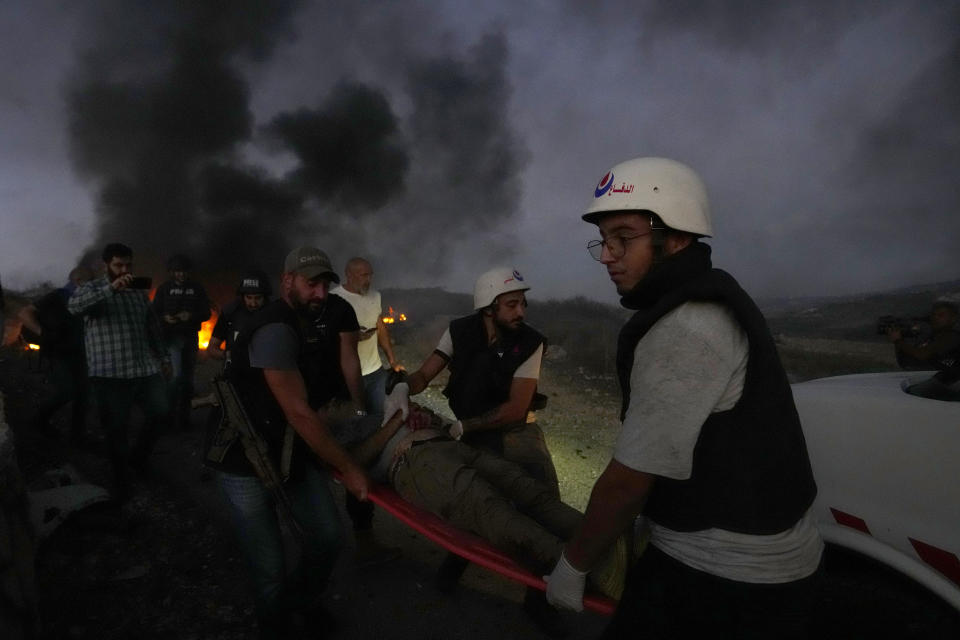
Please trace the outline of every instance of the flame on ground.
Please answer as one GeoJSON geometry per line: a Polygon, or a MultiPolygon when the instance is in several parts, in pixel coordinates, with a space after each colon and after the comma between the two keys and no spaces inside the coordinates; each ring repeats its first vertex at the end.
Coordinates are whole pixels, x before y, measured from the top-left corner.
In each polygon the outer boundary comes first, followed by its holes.
{"type": "Polygon", "coordinates": [[[404,322],[407,320],[407,316],[403,313],[397,313],[390,305],[388,314],[384,315],[382,319],[385,324],[393,324],[396,322],[404,322]]]}
{"type": "Polygon", "coordinates": [[[208,348],[213,330],[219,315],[217,311],[211,311],[211,317],[206,321],[202,323],[198,336],[198,343],[199,349],[204,350],[208,348]]]}
{"type": "Polygon", "coordinates": [[[41,347],[39,345],[31,343],[27,343],[26,345],[26,349],[29,350],[35,351],[39,351],[41,347]]]}

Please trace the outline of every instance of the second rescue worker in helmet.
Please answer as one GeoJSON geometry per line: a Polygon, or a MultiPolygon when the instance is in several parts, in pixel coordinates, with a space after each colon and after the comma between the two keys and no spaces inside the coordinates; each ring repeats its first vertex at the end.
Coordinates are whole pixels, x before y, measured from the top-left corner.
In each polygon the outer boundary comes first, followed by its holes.
{"type": "Polygon", "coordinates": [[[482,274],[476,282],[474,293],[474,313],[451,322],[434,351],[406,381],[397,385],[388,398],[385,413],[389,419],[399,406],[407,414],[407,395],[419,394],[446,366],[450,367],[450,377],[444,392],[458,421],[453,427],[451,435],[472,445],[491,449],[524,466],[531,474],[557,488],[558,484],[556,472],[541,430],[528,416],[539,378],[540,366],[546,340],[542,335],[524,322],[527,304],[525,292],[530,289],[520,272],[510,267],[500,267],[482,274]]]}
{"type": "MultiPolygon", "coordinates": [[[[530,410],[536,391],[546,339],[524,322],[527,304],[525,293],[530,288],[519,271],[510,267],[499,267],[482,274],[476,281],[474,293],[474,313],[451,322],[434,351],[404,383],[397,384],[386,400],[385,416],[388,420],[400,408],[406,417],[408,394],[419,394],[446,366],[450,368],[449,382],[444,392],[458,421],[451,427],[451,435],[473,446],[490,450],[523,467],[532,476],[546,483],[559,497],[558,478],[542,432],[530,410]]],[[[443,563],[436,583],[442,591],[451,591],[468,563],[451,553],[443,563]]],[[[540,592],[528,591],[525,607],[532,616],[547,607],[540,592]]]]}
{"type": "Polygon", "coordinates": [[[636,311],[620,332],[616,363],[622,394],[620,434],[611,460],[593,488],[584,521],[548,579],[548,601],[571,608],[582,609],[583,578],[610,545],[642,512],[650,526],[650,545],[629,574],[624,594],[604,637],[672,638],[703,637],[805,638],[804,626],[813,602],[823,544],[809,512],[816,490],[801,428],[785,372],[761,312],[730,275],[711,266],[710,247],[697,239],[712,234],[705,188],[696,173],[678,162],[661,158],[639,158],[616,165],[600,182],[584,220],[599,227],[601,238],[588,245],[592,255],[604,265],[625,307],[636,311]]]}

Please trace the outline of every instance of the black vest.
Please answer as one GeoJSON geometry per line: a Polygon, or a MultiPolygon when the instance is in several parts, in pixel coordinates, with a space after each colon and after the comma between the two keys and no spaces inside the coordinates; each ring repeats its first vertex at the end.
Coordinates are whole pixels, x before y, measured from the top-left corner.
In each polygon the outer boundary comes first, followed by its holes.
{"type": "MultiPolygon", "coordinates": [[[[299,317],[287,303],[279,299],[268,304],[244,321],[231,353],[231,362],[225,373],[237,391],[240,400],[252,423],[268,445],[271,459],[280,469],[280,455],[287,423],[286,417],[266,383],[262,369],[251,367],[249,360],[249,345],[256,331],[267,324],[280,323],[288,325],[296,334],[301,344],[301,361],[303,352],[304,335],[299,317]]],[[[240,475],[253,475],[253,469],[248,462],[240,444],[236,443],[228,452],[219,468],[240,475]]],[[[306,462],[312,458],[308,447],[299,436],[295,435],[290,474],[291,478],[300,477],[306,462]]]]}
{"type": "Polygon", "coordinates": [[[255,315],[256,312],[249,311],[244,304],[242,299],[235,299],[223,307],[212,335],[217,341],[219,347],[219,340],[224,340],[226,351],[231,351],[234,347],[237,337],[245,322],[255,315]]]}
{"type": "MultiPolygon", "coordinates": [[[[546,339],[537,331],[526,325],[519,330],[503,337],[491,346],[488,340],[482,317],[478,312],[452,321],[449,328],[453,346],[453,355],[449,364],[450,376],[443,393],[448,398],[451,409],[457,418],[462,420],[482,415],[507,401],[516,369],[531,356],[546,339]]],[[[501,435],[495,431],[480,431],[468,435],[470,444],[487,446],[496,450],[502,450],[501,435]]]]}
{"type": "Polygon", "coordinates": [[[172,280],[168,280],[159,286],[154,297],[154,305],[157,315],[161,317],[166,314],[175,315],[182,311],[187,311],[194,315],[190,322],[171,325],[161,321],[161,328],[164,335],[168,337],[174,335],[184,335],[189,336],[199,331],[202,323],[198,318],[209,317],[210,312],[206,294],[202,286],[197,281],[187,280],[181,285],[172,280]]]}
{"type": "MultiPolygon", "coordinates": [[[[694,450],[692,474],[686,481],[657,477],[643,512],[660,525],[679,531],[695,531],[715,527],[746,534],[765,535],[781,532],[793,526],[812,504],[816,489],[799,420],[789,384],[762,313],[732,277],[721,270],[709,269],[709,247],[695,242],[692,259],[701,265],[704,251],[706,255],[705,268],[667,268],[667,278],[660,276],[656,294],[643,297],[640,304],[625,295],[624,304],[640,310],[622,328],[618,342],[617,369],[623,395],[621,419],[630,403],[630,377],[636,345],[657,320],[686,301],[716,302],[732,310],[749,341],[749,355],[742,397],[732,409],[712,414],[704,423],[694,450]]],[[[692,263],[688,248],[658,265],[658,270],[675,258],[692,263]]]]}

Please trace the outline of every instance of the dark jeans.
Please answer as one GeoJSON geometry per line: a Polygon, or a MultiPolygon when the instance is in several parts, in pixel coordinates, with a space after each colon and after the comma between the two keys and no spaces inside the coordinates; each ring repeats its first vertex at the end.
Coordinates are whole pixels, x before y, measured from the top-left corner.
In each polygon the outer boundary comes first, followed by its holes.
{"type": "Polygon", "coordinates": [[[81,437],[85,430],[86,411],[88,404],[88,380],[84,358],[82,354],[75,358],[49,357],[50,366],[49,379],[51,387],[51,393],[40,404],[38,418],[42,428],[46,428],[49,421],[60,408],[72,401],[70,436],[76,438],[81,437]]]}
{"type": "Polygon", "coordinates": [[[128,463],[139,464],[148,456],[158,436],[169,421],[169,406],[166,381],[160,373],[149,376],[131,379],[91,377],[90,382],[99,409],[100,417],[105,433],[117,483],[117,490],[121,497],[125,495],[129,487],[128,463]],[[131,451],[128,447],[128,421],[134,403],[139,406],[144,416],[144,424],[136,444],[131,451]]]}
{"type": "Polygon", "coordinates": [[[374,372],[363,376],[364,396],[365,409],[369,415],[377,416],[382,420],[384,411],[385,395],[385,389],[386,383],[389,373],[387,369],[381,368],[374,372]]]}
{"type": "Polygon", "coordinates": [[[192,334],[185,336],[175,336],[167,339],[166,345],[174,371],[174,378],[169,382],[170,405],[179,428],[188,428],[191,423],[191,408],[190,404],[194,394],[194,387],[193,383],[198,351],[197,334],[192,334]]]}
{"type": "Polygon", "coordinates": [[[778,584],[756,584],[733,581],[693,569],[675,560],[651,545],[629,572],[625,590],[612,620],[602,637],[609,640],[630,637],[649,639],[690,638],[732,639],[807,638],[809,620],[819,587],[821,570],[800,581],[778,584]]]}
{"type": "MultiPolygon", "coordinates": [[[[381,368],[376,371],[362,377],[364,389],[364,402],[367,413],[379,423],[383,420],[386,381],[388,377],[388,370],[381,368]]],[[[372,501],[361,502],[347,491],[345,502],[345,508],[352,522],[355,531],[368,531],[372,528],[375,507],[372,501]]]]}
{"type": "Polygon", "coordinates": [[[342,545],[342,528],[338,511],[329,486],[330,475],[309,465],[302,478],[288,481],[284,486],[292,506],[294,516],[304,532],[300,562],[292,572],[286,572],[284,544],[272,497],[257,477],[218,472],[217,480],[228,502],[241,548],[250,568],[256,592],[257,611],[262,636],[281,635],[291,613],[305,609],[315,602],[324,589],[342,545]]]}

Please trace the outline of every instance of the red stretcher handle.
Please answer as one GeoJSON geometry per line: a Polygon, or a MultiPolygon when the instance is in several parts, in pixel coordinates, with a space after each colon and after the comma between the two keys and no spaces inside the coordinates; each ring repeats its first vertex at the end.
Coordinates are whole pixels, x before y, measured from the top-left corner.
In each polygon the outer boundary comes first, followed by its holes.
{"type": "MultiPolygon", "coordinates": [[[[545,591],[547,586],[541,576],[536,575],[477,535],[457,528],[432,513],[414,505],[405,500],[389,486],[374,483],[368,495],[370,500],[410,527],[444,548],[472,562],[522,584],[545,591]]],[[[601,594],[585,593],[583,599],[584,607],[602,615],[612,615],[618,603],[614,600],[601,594]]],[[[339,479],[341,474],[334,472],[339,479]]]]}

